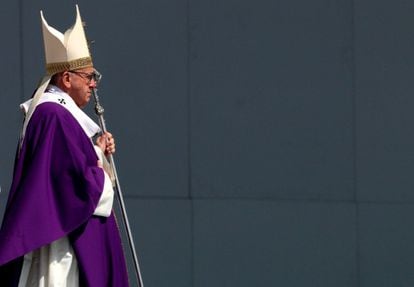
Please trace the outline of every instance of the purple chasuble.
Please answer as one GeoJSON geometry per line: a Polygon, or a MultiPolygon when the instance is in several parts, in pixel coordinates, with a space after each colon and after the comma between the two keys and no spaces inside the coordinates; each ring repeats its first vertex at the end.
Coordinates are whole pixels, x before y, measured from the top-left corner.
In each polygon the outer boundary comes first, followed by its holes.
{"type": "Polygon", "coordinates": [[[68,236],[78,261],[80,286],[91,287],[121,287],[128,286],[127,272],[118,228],[113,213],[107,218],[93,215],[103,190],[104,178],[103,170],[97,166],[97,156],[90,140],[72,114],[59,104],[49,102],[38,105],[28,125],[22,147],[15,161],[13,180],[0,233],[0,286],[17,286],[24,255],[32,251],[63,237],[68,236]]]}

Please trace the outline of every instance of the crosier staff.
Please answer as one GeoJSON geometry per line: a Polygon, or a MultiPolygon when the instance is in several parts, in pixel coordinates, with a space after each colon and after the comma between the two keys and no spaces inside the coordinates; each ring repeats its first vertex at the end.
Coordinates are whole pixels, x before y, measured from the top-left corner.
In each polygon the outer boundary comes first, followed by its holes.
{"type": "MultiPolygon", "coordinates": [[[[140,287],[144,287],[137,256],[131,231],[127,214],[120,185],[117,174],[115,163],[112,154],[106,156],[112,170],[115,185],[115,189],[122,216],[123,221],[127,237],[134,263],[134,268],[139,286],[140,287]]],[[[96,85],[92,90],[92,94],[95,102],[95,112],[98,117],[100,127],[103,133],[106,133],[107,131],[103,114],[104,114],[104,109],[100,103],[97,91],[96,85]]],[[[102,75],[95,70],[95,82],[98,83],[102,79],[102,75]]]]}

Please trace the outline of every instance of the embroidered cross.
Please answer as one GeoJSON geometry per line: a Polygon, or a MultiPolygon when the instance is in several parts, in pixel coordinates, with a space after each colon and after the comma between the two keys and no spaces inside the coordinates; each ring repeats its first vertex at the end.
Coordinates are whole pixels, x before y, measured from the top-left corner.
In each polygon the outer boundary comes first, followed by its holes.
{"type": "Polygon", "coordinates": [[[63,99],[58,99],[58,101],[62,104],[66,104],[65,100],[62,98],[63,99]]]}

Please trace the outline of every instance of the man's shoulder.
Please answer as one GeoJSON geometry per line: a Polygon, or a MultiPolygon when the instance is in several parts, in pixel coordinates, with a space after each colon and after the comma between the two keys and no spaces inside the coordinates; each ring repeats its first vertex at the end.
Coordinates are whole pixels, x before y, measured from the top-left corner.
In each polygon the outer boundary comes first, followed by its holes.
{"type": "Polygon", "coordinates": [[[30,121],[49,121],[47,122],[53,121],[64,122],[74,124],[76,121],[69,111],[59,103],[53,102],[45,102],[38,105],[35,110],[30,121]]]}
{"type": "Polygon", "coordinates": [[[63,107],[59,104],[52,102],[46,102],[38,105],[35,110],[28,124],[27,133],[28,136],[35,134],[39,132],[55,133],[57,131],[64,131],[63,134],[71,134],[77,137],[82,130],[79,125],[79,124],[69,111],[63,107]]]}
{"type": "Polygon", "coordinates": [[[39,113],[43,115],[65,115],[69,113],[64,107],[63,108],[64,103],[50,102],[46,102],[39,104],[36,108],[35,112],[39,113]]]}

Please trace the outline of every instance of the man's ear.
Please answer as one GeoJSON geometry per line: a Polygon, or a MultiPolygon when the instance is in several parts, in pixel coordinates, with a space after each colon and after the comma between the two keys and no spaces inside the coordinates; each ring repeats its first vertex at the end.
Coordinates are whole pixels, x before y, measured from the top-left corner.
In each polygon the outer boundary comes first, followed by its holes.
{"type": "Polygon", "coordinates": [[[68,89],[69,88],[71,87],[70,76],[70,72],[66,71],[62,73],[61,80],[63,86],[68,89]]]}

